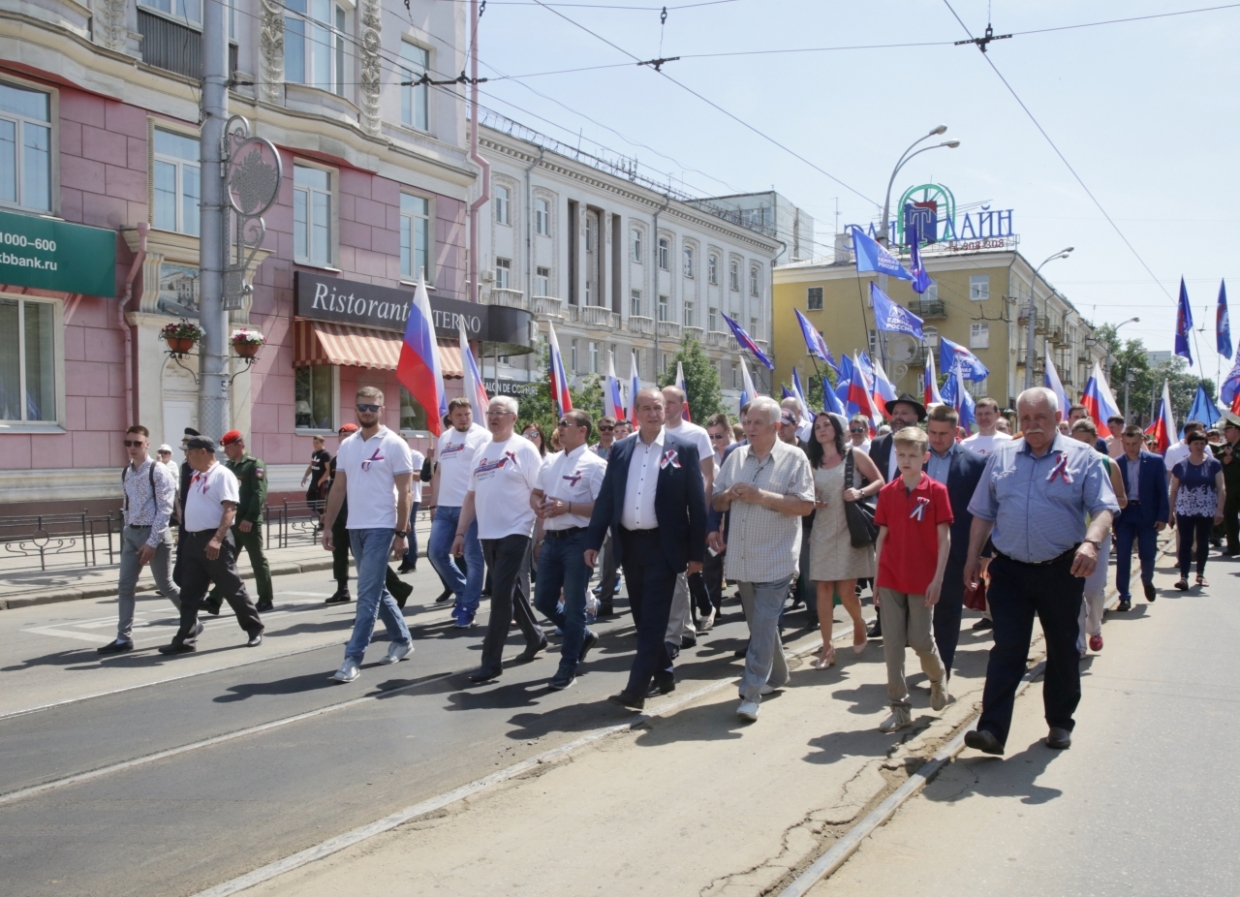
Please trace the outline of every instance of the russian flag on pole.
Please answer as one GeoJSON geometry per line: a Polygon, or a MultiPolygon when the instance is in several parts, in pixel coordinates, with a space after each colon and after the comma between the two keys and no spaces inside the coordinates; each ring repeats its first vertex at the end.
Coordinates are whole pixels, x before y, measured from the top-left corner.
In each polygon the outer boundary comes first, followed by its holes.
{"type": "Polygon", "coordinates": [[[1111,434],[1106,422],[1109,417],[1120,414],[1119,408],[1101,370],[1100,362],[1095,361],[1094,369],[1085,386],[1081,402],[1086,408],[1095,424],[1099,437],[1105,437],[1111,434]]]}
{"type": "Polygon", "coordinates": [[[859,407],[849,401],[849,395],[850,383],[853,376],[854,366],[852,359],[846,355],[841,356],[840,370],[835,391],[836,396],[846,408],[845,415],[850,416],[860,411],[859,407]]]}
{"type": "Polygon", "coordinates": [[[447,414],[447,405],[440,360],[429,300],[424,280],[421,274],[410,309],[397,368],[397,378],[427,413],[427,428],[437,437],[441,434],[443,417],[447,414]]]}
{"type": "Polygon", "coordinates": [[[872,406],[871,391],[858,358],[854,358],[851,374],[851,378],[848,383],[847,398],[850,408],[856,407],[857,411],[865,415],[870,421],[870,436],[874,435],[876,431],[875,424],[875,413],[872,406]]]}
{"type": "Polygon", "coordinates": [[[1146,430],[1146,434],[1154,436],[1158,453],[1165,454],[1171,445],[1176,432],[1169,394],[1169,383],[1165,380],[1162,397],[1160,401],[1158,415],[1146,430]]]}
{"type": "Polygon", "coordinates": [[[952,369],[950,380],[954,382],[953,397],[952,404],[957,412],[959,419],[959,426],[963,427],[969,433],[975,420],[975,401],[973,397],[965,387],[961,365],[957,365],[952,369]]]}
{"type": "Polygon", "coordinates": [[[609,350],[608,370],[604,392],[604,415],[610,417],[614,420],[619,421],[624,419],[624,408],[619,381],[615,373],[614,360],[614,353],[609,350]]]}
{"type": "Polygon", "coordinates": [[[572,408],[572,404],[564,368],[562,358],[553,326],[548,321],[550,350],[550,360],[549,369],[551,398],[556,407],[557,418],[572,408]]]}
{"type": "Polygon", "coordinates": [[[1046,366],[1044,376],[1045,386],[1055,393],[1060,413],[1066,416],[1070,403],[1051,357],[1051,353],[1047,350],[1044,354],[1046,366]]]}
{"type": "Polygon", "coordinates": [[[797,369],[794,365],[792,373],[793,392],[800,405],[800,423],[797,433],[798,437],[807,442],[812,434],[813,415],[809,410],[809,405],[802,386],[797,369]]]}
{"type": "Polygon", "coordinates": [[[459,333],[460,349],[463,361],[465,386],[465,396],[470,398],[472,404],[481,412],[489,406],[489,398],[485,390],[483,382],[470,347],[463,317],[459,319],[459,333]]]}
{"type": "Polygon", "coordinates": [[[874,395],[877,402],[886,417],[886,406],[887,402],[895,400],[897,396],[895,388],[887,376],[879,360],[874,363],[874,395]]]}
{"type": "Polygon", "coordinates": [[[634,428],[638,427],[636,407],[636,396],[640,388],[640,383],[638,373],[638,367],[635,350],[631,350],[630,373],[630,389],[628,398],[629,402],[628,410],[629,414],[629,419],[634,428]]]}
{"type": "Polygon", "coordinates": [[[682,420],[692,422],[691,412],[687,397],[687,391],[682,362],[678,360],[675,384],[685,395],[686,399],[682,406],[682,420]]]}
{"type": "Polygon", "coordinates": [[[739,408],[743,409],[746,404],[758,395],[750,375],[748,368],[742,354],[739,358],[742,374],[742,390],[739,403],[739,408]]]}
{"type": "Polygon", "coordinates": [[[927,407],[933,404],[943,404],[943,398],[939,390],[933,352],[928,352],[924,374],[924,403],[927,407]]]}

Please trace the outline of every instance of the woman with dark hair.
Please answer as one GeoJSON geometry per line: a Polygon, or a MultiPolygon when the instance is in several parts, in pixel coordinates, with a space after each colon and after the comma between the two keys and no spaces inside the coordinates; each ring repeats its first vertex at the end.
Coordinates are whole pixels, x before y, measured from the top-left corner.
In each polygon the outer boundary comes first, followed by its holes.
{"type": "Polygon", "coordinates": [[[1209,550],[1209,541],[1212,527],[1222,522],[1226,493],[1221,463],[1207,452],[1207,436],[1200,430],[1194,430],[1184,437],[1190,449],[1188,457],[1176,464],[1171,470],[1170,504],[1179,539],[1178,562],[1181,577],[1173,586],[1182,592],[1189,588],[1188,578],[1194,555],[1194,541],[1196,545],[1196,584],[1198,588],[1208,587],[1204,572],[1209,550]]]}
{"type": "Polygon", "coordinates": [[[810,546],[809,575],[817,584],[818,618],[823,640],[821,652],[812,665],[820,669],[830,668],[836,661],[832,642],[833,597],[837,595],[854,624],[854,652],[860,654],[866,645],[867,635],[855,586],[858,578],[873,578],[875,574],[875,556],[873,544],[853,548],[843,504],[872,496],[883,487],[884,481],[876,466],[867,454],[847,442],[848,424],[842,415],[820,411],[815,418],[808,453],[814,478],[816,511],[810,546]],[[852,482],[844,482],[849,456],[853,461],[852,482]]]}
{"type": "Polygon", "coordinates": [[[540,455],[545,459],[547,452],[547,440],[540,426],[533,422],[530,422],[520,426],[519,431],[523,437],[531,441],[539,451],[540,455]]]}

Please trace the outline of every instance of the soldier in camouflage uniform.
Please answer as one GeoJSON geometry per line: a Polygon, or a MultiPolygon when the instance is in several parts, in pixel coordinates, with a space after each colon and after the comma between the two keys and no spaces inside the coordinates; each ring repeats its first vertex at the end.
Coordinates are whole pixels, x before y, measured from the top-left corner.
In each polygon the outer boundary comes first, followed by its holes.
{"type": "MultiPolygon", "coordinates": [[[[273,590],[269,565],[264,553],[262,532],[263,514],[267,491],[267,476],[264,462],[248,454],[242,434],[237,430],[229,430],[220,440],[228,460],[226,465],[239,481],[239,501],[232,531],[239,554],[242,547],[247,552],[255,579],[259,600],[256,606],[260,612],[273,610],[273,590]]],[[[221,602],[217,587],[208,597],[205,608],[212,614],[218,614],[221,602]]]]}

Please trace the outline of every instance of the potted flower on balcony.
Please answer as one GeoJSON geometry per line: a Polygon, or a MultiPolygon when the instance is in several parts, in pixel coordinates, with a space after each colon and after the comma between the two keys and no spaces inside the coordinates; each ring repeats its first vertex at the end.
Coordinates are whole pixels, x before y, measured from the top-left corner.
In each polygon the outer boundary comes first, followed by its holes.
{"type": "Polygon", "coordinates": [[[241,328],[231,332],[230,341],[234,350],[241,358],[254,358],[259,350],[265,343],[265,337],[260,331],[245,328],[241,328]]]}
{"type": "Polygon", "coordinates": [[[184,318],[166,325],[160,330],[160,337],[166,341],[172,353],[178,356],[182,356],[191,350],[203,338],[203,332],[200,327],[184,318]]]}

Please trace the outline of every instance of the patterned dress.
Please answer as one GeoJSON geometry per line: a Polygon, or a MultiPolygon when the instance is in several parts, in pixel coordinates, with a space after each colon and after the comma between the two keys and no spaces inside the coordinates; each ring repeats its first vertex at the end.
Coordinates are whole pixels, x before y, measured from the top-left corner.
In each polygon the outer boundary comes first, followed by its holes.
{"type": "MultiPolygon", "coordinates": [[[[844,485],[845,462],[833,468],[819,468],[814,470],[815,501],[826,501],[826,506],[816,510],[811,538],[809,568],[810,578],[815,581],[834,581],[861,578],[873,578],[875,574],[875,553],[872,545],[857,548],[853,547],[844,511],[844,485]]],[[[854,468],[854,486],[860,488],[861,474],[854,468]]]]}

